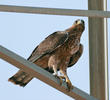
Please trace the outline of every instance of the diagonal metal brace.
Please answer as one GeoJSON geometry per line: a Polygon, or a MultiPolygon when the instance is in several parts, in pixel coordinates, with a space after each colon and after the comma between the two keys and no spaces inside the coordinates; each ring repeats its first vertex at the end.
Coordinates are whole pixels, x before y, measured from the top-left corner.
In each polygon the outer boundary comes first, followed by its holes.
{"type": "Polygon", "coordinates": [[[62,86],[59,85],[60,83],[59,79],[56,78],[51,74],[45,70],[38,66],[33,63],[26,60],[20,56],[11,51],[7,49],[2,46],[0,46],[0,58],[17,67],[32,75],[32,76],[37,78],[42,81],[51,86],[54,88],[55,88],[60,91],[69,96],[77,100],[99,100],[97,99],[96,99],[88,94],[79,89],[75,87],[72,91],[68,92],[66,89],[67,87],[65,82],[63,82],[62,86]]]}

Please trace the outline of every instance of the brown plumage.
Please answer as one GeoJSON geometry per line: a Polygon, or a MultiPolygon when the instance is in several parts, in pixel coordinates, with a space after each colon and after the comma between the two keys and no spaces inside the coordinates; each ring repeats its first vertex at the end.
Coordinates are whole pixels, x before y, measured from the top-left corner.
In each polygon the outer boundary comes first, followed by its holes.
{"type": "MultiPolygon", "coordinates": [[[[47,37],[47,38],[36,47],[30,56],[27,60],[28,60],[43,68],[51,73],[52,73],[61,79],[63,77],[58,76],[57,71],[59,70],[63,76],[66,80],[69,91],[70,90],[72,89],[72,85],[68,77],[66,71],[68,66],[69,67],[70,67],[76,63],[82,54],[83,50],[83,46],[80,42],[80,38],[85,27],[84,26],[84,21],[82,20],[76,20],[74,24],[71,27],[64,31],[59,31],[55,32],[47,37]]],[[[24,87],[25,85],[31,81],[33,77],[27,73],[21,70],[19,70],[15,75],[10,78],[9,77],[9,81],[13,82],[13,83],[24,87]]]]}

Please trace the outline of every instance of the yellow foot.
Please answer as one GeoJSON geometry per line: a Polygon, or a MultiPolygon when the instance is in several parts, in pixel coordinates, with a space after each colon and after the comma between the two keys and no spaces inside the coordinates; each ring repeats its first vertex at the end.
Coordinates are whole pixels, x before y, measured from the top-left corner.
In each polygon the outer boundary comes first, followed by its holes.
{"type": "Polygon", "coordinates": [[[68,80],[66,81],[67,85],[67,91],[71,91],[74,87],[70,81],[71,80],[68,80]]]}

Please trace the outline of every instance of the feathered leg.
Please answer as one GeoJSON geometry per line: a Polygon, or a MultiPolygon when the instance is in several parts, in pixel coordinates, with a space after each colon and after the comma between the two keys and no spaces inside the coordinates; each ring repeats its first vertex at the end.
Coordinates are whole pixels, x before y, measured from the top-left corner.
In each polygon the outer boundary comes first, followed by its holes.
{"type": "Polygon", "coordinates": [[[66,70],[64,70],[60,69],[61,74],[62,73],[64,77],[61,77],[66,79],[67,86],[68,88],[68,92],[69,91],[73,89],[73,86],[68,76],[67,77],[67,73],[66,70]]]}
{"type": "Polygon", "coordinates": [[[53,75],[57,78],[59,78],[60,82],[60,85],[62,85],[62,81],[63,82],[61,77],[59,75],[58,77],[57,67],[53,65],[53,71],[54,71],[53,75]]]}

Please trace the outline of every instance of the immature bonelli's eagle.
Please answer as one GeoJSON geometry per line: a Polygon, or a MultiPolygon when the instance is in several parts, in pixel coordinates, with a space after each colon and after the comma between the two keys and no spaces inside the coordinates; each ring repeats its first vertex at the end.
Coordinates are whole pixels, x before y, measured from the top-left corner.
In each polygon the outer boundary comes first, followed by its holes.
{"type": "MultiPolygon", "coordinates": [[[[60,78],[61,81],[63,77],[64,78],[67,84],[68,90],[71,90],[73,87],[70,80],[69,79],[67,75],[67,68],[70,67],[76,63],[82,54],[83,50],[83,46],[80,42],[80,40],[82,33],[83,32],[85,27],[84,25],[84,21],[79,19],[77,20],[76,20],[72,26],[64,31],[59,31],[55,32],[47,37],[47,38],[38,45],[27,60],[30,60],[28,61],[32,62],[48,71],[54,75],[60,78]],[[58,76],[57,71],[59,70],[61,74],[61,76],[58,76]]],[[[10,78],[9,77],[9,81],[13,82],[13,83],[24,87],[25,86],[33,79],[33,77],[27,73],[21,70],[19,70],[15,75],[10,78]]]]}

